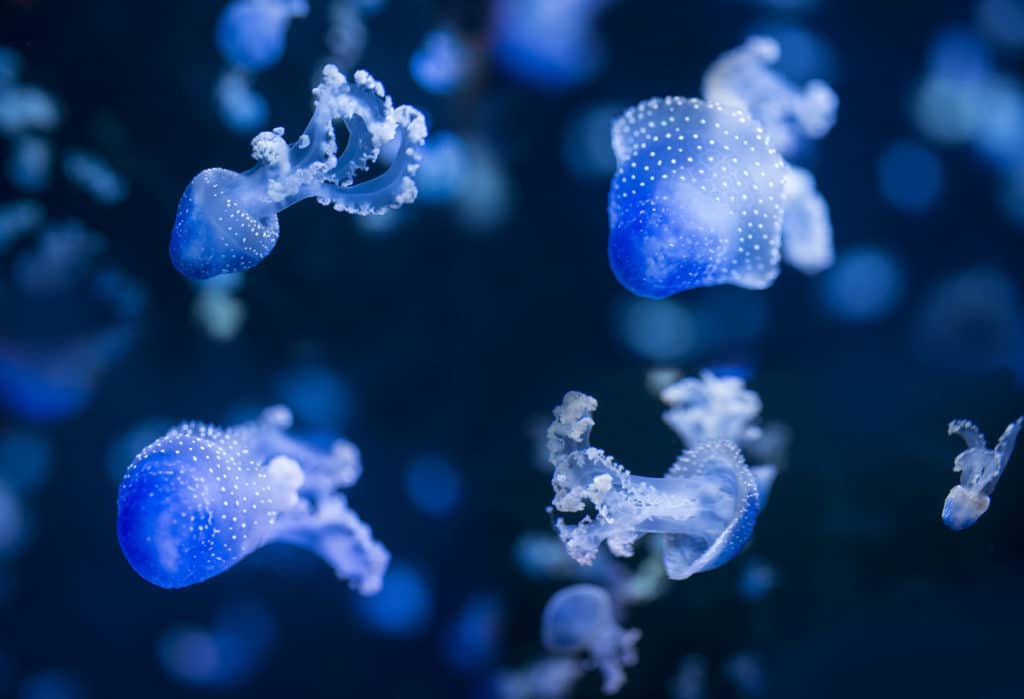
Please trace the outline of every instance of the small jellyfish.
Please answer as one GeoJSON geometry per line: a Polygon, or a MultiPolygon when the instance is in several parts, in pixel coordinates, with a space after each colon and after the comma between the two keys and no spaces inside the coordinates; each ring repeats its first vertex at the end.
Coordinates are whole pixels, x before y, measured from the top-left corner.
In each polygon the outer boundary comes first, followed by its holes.
{"type": "Polygon", "coordinates": [[[214,100],[223,123],[232,131],[239,133],[249,133],[265,124],[269,115],[269,105],[265,97],[253,87],[248,76],[237,70],[229,70],[222,73],[214,88],[214,100]]]}
{"type": "Polygon", "coordinates": [[[785,205],[782,228],[782,258],[787,263],[805,274],[813,275],[831,267],[834,261],[833,231],[828,204],[817,188],[814,176],[806,169],[791,165],[787,173],[784,191],[785,205]]]}
{"type": "Polygon", "coordinates": [[[0,254],[6,252],[18,239],[42,225],[46,218],[46,209],[41,203],[33,199],[16,199],[16,200],[0,203],[0,254]]]}
{"type": "Polygon", "coordinates": [[[738,592],[743,599],[749,602],[755,602],[764,598],[780,584],[780,575],[775,566],[759,558],[750,558],[742,567],[738,583],[738,592]]]}
{"type": "Polygon", "coordinates": [[[554,418],[548,433],[549,456],[554,467],[552,509],[565,513],[587,512],[575,525],[558,518],[554,524],[571,557],[583,566],[593,564],[603,541],[615,556],[632,557],[636,540],[647,534],[663,534],[663,560],[668,578],[682,581],[697,573],[724,565],[739,552],[750,536],[761,507],[758,484],[736,444],[726,440],[709,440],[683,452],[663,478],[635,476],[604,452],[590,445],[590,433],[593,427],[597,400],[579,392],[569,392],[554,412],[554,418]]]}
{"type": "Polygon", "coordinates": [[[446,29],[438,29],[427,34],[422,44],[413,54],[410,60],[410,73],[418,85],[428,92],[438,95],[448,95],[454,93],[464,84],[472,69],[472,56],[470,47],[456,32],[446,29]]]}
{"type": "Polygon", "coordinates": [[[747,388],[743,378],[732,376],[717,377],[712,371],[704,370],[699,377],[685,377],[661,390],[660,399],[669,407],[662,415],[663,422],[676,433],[688,448],[709,440],[725,440],[741,443],[756,439],[760,434],[760,429],[754,424],[760,417],[763,405],[758,393],[747,388]]]}
{"type": "Polygon", "coordinates": [[[943,522],[952,530],[959,531],[971,526],[988,510],[992,493],[1010,458],[1019,432],[1024,425],[1024,417],[1020,417],[1006,428],[993,450],[987,448],[985,437],[974,423],[968,420],[955,420],[949,423],[948,434],[962,436],[968,448],[955,457],[954,471],[960,473],[960,483],[952,488],[946,498],[942,513],[943,522]]]}
{"type": "Polygon", "coordinates": [[[564,699],[570,695],[575,685],[586,671],[583,662],[575,658],[556,657],[558,658],[544,658],[533,661],[518,669],[501,669],[494,678],[494,693],[498,699],[564,699]]]}
{"type": "Polygon", "coordinates": [[[26,192],[35,193],[41,192],[50,186],[52,178],[53,148],[49,140],[36,134],[20,134],[12,142],[5,169],[8,180],[18,189],[26,192]]]}
{"type": "Polygon", "coordinates": [[[707,660],[704,656],[697,654],[692,654],[684,657],[680,662],[678,668],[669,685],[669,696],[673,699],[708,699],[708,679],[707,660]]]}
{"type": "Polygon", "coordinates": [[[284,542],[309,550],[327,562],[340,579],[348,579],[351,586],[366,596],[378,592],[390,557],[386,549],[372,537],[371,529],[351,510],[339,489],[353,485],[362,473],[358,448],[342,439],[334,442],[328,451],[317,450],[287,435],[293,419],[288,408],[278,406],[266,409],[258,420],[226,429],[195,422],[181,424],[142,450],[127,469],[119,489],[117,531],[122,550],[133,569],[146,580],[163,588],[179,588],[199,583],[228,570],[248,555],[271,542],[284,542]]]}
{"type": "Polygon", "coordinates": [[[447,458],[439,454],[431,453],[423,453],[413,458],[406,467],[403,477],[403,485],[408,498],[419,511],[431,517],[443,517],[450,516],[458,506],[463,490],[462,476],[458,468],[447,458]]]}
{"type": "Polygon", "coordinates": [[[648,100],[629,109],[612,126],[612,143],[618,167],[609,192],[608,207],[610,230],[608,253],[613,272],[622,285],[638,296],[660,299],[688,289],[726,283],[750,289],[764,289],[773,283],[779,272],[786,167],[759,124],[743,111],[696,99],[669,97],[648,100]]]}
{"type": "Polygon", "coordinates": [[[733,654],[723,662],[723,672],[736,690],[738,695],[746,699],[763,696],[767,689],[767,683],[761,657],[757,654],[747,651],[741,651],[733,654]]]}
{"type": "Polygon", "coordinates": [[[224,7],[218,19],[215,38],[218,49],[225,60],[237,67],[252,71],[263,71],[278,63],[284,54],[288,29],[293,19],[306,16],[310,10],[306,0],[235,0],[224,7]]]}
{"type": "Polygon", "coordinates": [[[277,213],[308,197],[338,210],[360,215],[379,214],[414,201],[417,190],[413,179],[427,133],[422,113],[406,104],[395,108],[381,83],[364,71],[357,71],[351,83],[331,64],[324,67],[322,83],[312,91],[316,97],[314,113],[303,135],[291,146],[284,141],[282,128],[258,134],[252,141],[252,156],[261,163],[243,174],[218,167],[204,170],[193,179],[181,197],[171,235],[170,254],[174,266],[186,277],[198,279],[249,269],[264,259],[275,246],[279,233],[277,213]],[[357,182],[355,178],[380,156],[382,147],[396,140],[396,154],[383,174],[357,182]],[[348,140],[340,156],[333,121],[342,120],[348,129],[348,140]]]}
{"type": "Polygon", "coordinates": [[[827,314],[841,321],[858,324],[878,321],[894,313],[903,302],[907,286],[907,275],[903,263],[891,252],[884,248],[870,244],[862,244],[848,247],[842,251],[835,266],[826,273],[821,280],[821,300],[827,314]]]}
{"type": "Polygon", "coordinates": [[[371,597],[359,598],[356,602],[357,613],[372,630],[386,636],[402,638],[410,638],[422,635],[428,628],[434,613],[434,596],[426,577],[416,567],[398,560],[388,570],[379,593],[371,597]]]}
{"type": "Polygon", "coordinates": [[[902,212],[913,215],[920,215],[929,211],[935,204],[941,192],[943,183],[943,164],[934,152],[912,141],[898,141],[888,146],[879,157],[877,171],[880,192],[884,200],[892,207],[902,212]]]}
{"type": "Polygon", "coordinates": [[[611,596],[603,587],[582,583],[564,588],[556,592],[545,605],[541,619],[541,640],[547,650],[554,653],[584,653],[592,664],[598,668],[602,676],[602,693],[615,695],[626,682],[625,668],[637,664],[636,645],[642,634],[639,629],[624,629],[616,619],[611,596]]]}
{"type": "Polygon", "coordinates": [[[65,177],[76,186],[85,192],[97,202],[106,206],[118,205],[129,195],[129,184],[107,161],[92,153],[78,148],[68,148],[63,155],[62,166],[65,177]]]}
{"type": "Polygon", "coordinates": [[[448,664],[457,671],[467,673],[492,665],[499,653],[504,629],[506,614],[504,602],[500,596],[491,592],[479,592],[472,595],[461,607],[446,629],[442,638],[442,654],[448,664]]]}
{"type": "Polygon", "coordinates": [[[232,273],[209,279],[196,281],[197,292],[192,303],[192,316],[212,341],[223,343],[230,342],[238,336],[248,318],[248,310],[244,301],[237,295],[244,283],[244,273],[232,273]]]}
{"type": "Polygon", "coordinates": [[[346,69],[356,64],[364,53],[368,40],[367,16],[381,10],[386,3],[386,0],[331,0],[327,10],[327,30],[325,41],[332,61],[346,69]]]}

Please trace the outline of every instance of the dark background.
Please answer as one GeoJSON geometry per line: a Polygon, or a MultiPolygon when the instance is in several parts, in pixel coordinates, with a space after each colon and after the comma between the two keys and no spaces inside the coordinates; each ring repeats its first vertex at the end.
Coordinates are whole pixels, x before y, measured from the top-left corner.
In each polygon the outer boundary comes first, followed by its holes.
{"type": "MultiPolygon", "coordinates": [[[[277,641],[263,669],[233,696],[455,697],[476,693],[484,679],[449,672],[438,654],[438,631],[473,590],[500,590],[508,611],[500,664],[515,667],[539,653],[538,612],[559,583],[532,583],[510,561],[510,544],[522,529],[545,529],[551,490],[544,473],[530,466],[529,419],[549,412],[568,388],[586,391],[601,400],[595,441],[640,474],[660,474],[678,449],[642,379],[648,366],[616,341],[610,309],[625,295],[609,271],[605,251],[607,182],[573,180],[560,157],[565,120],[581,106],[598,101],[631,103],[655,94],[696,95],[707,62],[742,39],[763,10],[740,2],[623,0],[599,20],[611,60],[594,82],[558,95],[535,91],[488,69],[463,95],[442,99],[426,95],[408,78],[408,57],[428,30],[450,19],[471,37],[484,35],[486,3],[397,0],[370,21],[370,43],[362,61],[399,101],[424,107],[438,125],[487,137],[503,158],[518,194],[508,222],[490,236],[468,236],[446,211],[424,208],[396,235],[383,239],[359,235],[352,219],[307,202],[283,213],[278,248],[250,274],[243,294],[251,316],[239,339],[224,346],[208,341],[188,316],[193,291],[168,263],[166,248],[177,199],[190,178],[203,167],[248,167],[248,140],[222,128],[209,99],[221,62],[211,38],[220,2],[0,1],[0,40],[26,58],[25,79],[57,94],[65,113],[55,144],[83,144],[105,154],[132,183],[128,202],[105,210],[58,180],[45,199],[52,218],[79,217],[109,237],[111,254],[151,292],[143,339],[107,377],[86,412],[48,429],[56,454],[51,482],[31,504],[39,526],[32,547],[12,565],[15,587],[0,608],[0,650],[9,665],[3,694],[32,672],[55,667],[77,673],[92,697],[170,697],[211,693],[178,687],[160,670],[154,640],[172,621],[207,621],[221,602],[242,596],[264,599],[278,623],[277,641]],[[155,415],[220,422],[236,404],[271,402],[270,379],[283,365],[310,355],[330,364],[354,386],[355,415],[347,435],[362,448],[366,472],[349,499],[391,551],[429,571],[436,600],[435,625],[422,638],[404,641],[371,635],[353,616],[350,591],[323,566],[298,579],[251,560],[204,584],[174,592],[151,587],[128,568],[115,538],[116,489],[104,465],[109,444],[140,418],[155,415]],[[436,523],[413,511],[397,484],[404,461],[424,448],[449,454],[465,476],[465,497],[457,516],[436,523]]],[[[817,282],[787,268],[773,288],[760,293],[770,309],[768,328],[754,346],[729,347],[727,355],[753,364],[766,416],[787,422],[796,434],[791,459],[754,534],[753,551],[778,566],[783,586],[755,605],[735,594],[738,562],[672,586],[662,599],[632,611],[628,622],[645,633],[623,697],[660,697],[681,656],[698,651],[711,660],[712,697],[734,696],[717,667],[728,654],[749,649],[763,655],[771,697],[1007,697],[1024,695],[1019,659],[1024,573],[1021,517],[1024,465],[1011,462],[986,515],[973,529],[953,534],[938,519],[960,443],[944,436],[948,419],[970,417],[993,439],[1024,406],[1009,371],[927,367],[912,352],[910,331],[927,287],[963,267],[992,262],[1019,280],[1024,239],[997,211],[991,169],[965,149],[939,150],[946,169],[944,196],[929,214],[913,219],[885,206],[877,190],[876,159],[888,141],[913,136],[905,105],[933,34],[946,24],[970,21],[968,2],[829,2],[799,20],[831,40],[838,56],[839,124],[818,150],[815,172],[831,207],[837,243],[881,242],[898,254],[908,268],[908,297],[895,316],[858,328],[831,320],[819,309],[817,282]]],[[[309,80],[323,51],[324,3],[312,0],[313,14],[292,24],[285,61],[259,79],[276,123],[297,134],[310,115],[309,80]]],[[[598,695],[592,675],[579,685],[577,696],[598,695]]]]}

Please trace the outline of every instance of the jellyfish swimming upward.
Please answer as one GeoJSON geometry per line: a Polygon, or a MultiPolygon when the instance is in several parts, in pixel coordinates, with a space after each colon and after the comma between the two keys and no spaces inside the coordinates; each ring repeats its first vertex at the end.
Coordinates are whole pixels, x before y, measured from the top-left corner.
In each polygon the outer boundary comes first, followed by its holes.
{"type": "Polygon", "coordinates": [[[340,489],[353,485],[361,474],[361,460],[355,445],[338,439],[325,452],[309,446],[286,434],[292,422],[291,412],[281,405],[266,409],[258,420],[225,429],[194,422],[179,425],[141,451],[128,468],[119,487],[117,532],[123,553],[134,570],[147,581],[164,588],[179,588],[202,582],[225,571],[259,548],[274,542],[290,543],[308,550],[325,560],[338,576],[364,595],[379,592],[390,557],[388,551],[372,537],[371,529],[352,511],[340,489]]]}
{"type": "Polygon", "coordinates": [[[260,263],[274,247],[279,235],[278,213],[307,197],[340,211],[361,215],[380,214],[416,200],[417,190],[414,179],[428,130],[421,112],[408,105],[394,107],[382,84],[365,71],[356,71],[351,82],[331,64],[324,67],[322,82],[314,89],[315,111],[304,133],[291,146],[285,141],[283,128],[260,133],[252,141],[252,156],[260,164],[243,173],[220,168],[205,169],[192,180],[181,197],[171,235],[170,254],[173,265],[186,277],[197,279],[246,270],[260,263]],[[397,151],[385,170],[376,176],[358,181],[359,175],[380,157],[382,147],[397,140],[397,151]],[[349,137],[340,155],[334,126],[335,121],[344,122],[349,137]]]}
{"type": "Polygon", "coordinates": [[[948,427],[948,434],[962,436],[968,448],[957,456],[954,463],[954,471],[961,473],[960,483],[954,486],[947,495],[942,512],[942,518],[947,527],[955,531],[963,530],[972,525],[988,510],[994,489],[1011,456],[1019,432],[1024,425],[1024,417],[1020,417],[1008,426],[993,449],[987,449],[985,437],[974,423],[968,420],[953,420],[948,427]]]}

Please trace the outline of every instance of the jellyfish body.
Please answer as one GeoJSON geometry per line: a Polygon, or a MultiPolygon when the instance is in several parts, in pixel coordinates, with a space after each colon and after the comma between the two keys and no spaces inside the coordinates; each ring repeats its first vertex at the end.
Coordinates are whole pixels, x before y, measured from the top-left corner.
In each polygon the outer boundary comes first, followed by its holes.
{"type": "Polygon", "coordinates": [[[306,0],[234,0],[225,7],[218,18],[215,37],[218,48],[225,60],[237,67],[252,71],[263,71],[278,63],[284,54],[288,28],[293,19],[306,16],[310,10],[306,0]]]}
{"type": "Polygon", "coordinates": [[[624,668],[637,664],[636,644],[642,635],[639,629],[624,629],[616,619],[611,596],[604,588],[591,584],[581,583],[558,590],[546,604],[541,616],[541,640],[547,650],[557,653],[585,653],[591,663],[599,669],[602,675],[602,691],[606,694],[616,694],[626,682],[624,668]]]}
{"type": "Polygon", "coordinates": [[[427,132],[423,116],[415,108],[405,105],[394,108],[382,85],[364,71],[357,71],[351,83],[332,64],[324,67],[322,82],[313,91],[316,98],[314,113],[303,135],[291,146],[284,141],[282,128],[258,134],[252,141],[252,156],[261,163],[243,174],[217,167],[202,171],[190,183],[181,197],[171,235],[170,254],[174,266],[184,275],[196,280],[249,269],[264,259],[274,247],[280,234],[277,213],[302,200],[312,198],[339,211],[361,215],[380,214],[415,200],[417,190],[413,179],[427,132]],[[382,146],[397,140],[397,152],[385,172],[355,184],[355,177],[379,157],[382,146]],[[340,155],[333,121],[342,120],[348,131],[348,141],[340,155]]]}
{"type": "Polygon", "coordinates": [[[985,437],[974,423],[968,420],[953,420],[948,427],[948,434],[962,436],[968,448],[956,457],[953,471],[961,473],[960,483],[952,488],[946,498],[942,513],[943,522],[952,530],[960,531],[974,524],[989,508],[991,495],[1010,458],[1019,432],[1024,425],[1024,417],[1020,417],[1008,426],[993,449],[987,449],[985,437]]]}
{"type": "Polygon", "coordinates": [[[661,415],[665,424],[677,434],[686,446],[692,447],[710,439],[727,440],[739,443],[760,436],[760,429],[753,424],[761,415],[762,401],[756,392],[747,388],[744,380],[740,377],[728,376],[719,377],[709,370],[703,370],[699,377],[684,377],[661,390],[660,398],[669,408],[661,415]]]}
{"type": "Polygon", "coordinates": [[[179,588],[199,583],[225,571],[256,550],[272,542],[285,542],[307,549],[325,560],[339,577],[363,594],[377,593],[390,556],[385,548],[373,538],[369,527],[350,509],[339,489],[353,485],[362,471],[358,451],[352,444],[339,439],[324,453],[288,436],[292,413],[281,405],[264,411],[259,420],[225,429],[199,423],[183,423],[142,450],[127,469],[120,486],[118,501],[118,535],[123,553],[134,570],[147,581],[164,588],[179,588]]]}
{"type": "Polygon", "coordinates": [[[598,405],[593,397],[571,391],[554,411],[555,418],[548,432],[549,457],[555,469],[552,479],[554,510],[565,513],[581,512],[589,508],[593,510],[573,525],[558,517],[555,526],[570,556],[580,564],[592,565],[603,541],[615,556],[632,557],[635,541],[646,534],[663,534],[663,560],[668,578],[680,581],[700,572],[719,567],[734,557],[748,540],[761,507],[758,483],[735,443],[724,440],[707,440],[683,452],[663,478],[636,477],[601,450],[590,446],[589,435],[595,423],[592,416],[598,405]]]}
{"type": "Polygon", "coordinates": [[[648,100],[630,109],[612,125],[612,142],[617,164],[607,203],[611,231],[607,250],[613,272],[623,286],[641,297],[662,298],[695,287],[727,283],[758,290],[770,286],[778,275],[785,164],[769,143],[763,129],[742,111],[694,99],[669,97],[648,100]]]}

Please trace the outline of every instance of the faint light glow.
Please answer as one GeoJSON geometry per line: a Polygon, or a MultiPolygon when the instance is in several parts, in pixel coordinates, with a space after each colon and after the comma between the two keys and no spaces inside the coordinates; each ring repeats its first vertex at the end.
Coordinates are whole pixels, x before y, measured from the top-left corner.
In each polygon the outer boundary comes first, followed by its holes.
{"type": "Polygon", "coordinates": [[[837,319],[854,323],[863,323],[875,321],[893,313],[903,301],[906,287],[906,276],[903,266],[890,252],[873,245],[850,246],[842,251],[834,267],[824,274],[822,281],[822,300],[827,311],[837,319]]]}
{"type": "Polygon", "coordinates": [[[587,107],[571,116],[564,130],[562,140],[562,155],[564,164],[570,173],[581,180],[608,178],[615,172],[616,162],[609,138],[613,120],[622,114],[625,108],[622,104],[598,103],[587,107]]]}
{"type": "Polygon", "coordinates": [[[76,148],[68,148],[64,153],[62,163],[63,173],[68,180],[99,203],[106,206],[116,205],[124,201],[130,192],[127,180],[117,173],[106,160],[90,152],[76,148]]]}
{"type": "Polygon", "coordinates": [[[903,212],[913,214],[923,214],[932,208],[941,193],[944,178],[942,162],[934,152],[916,143],[908,141],[900,141],[890,144],[882,153],[878,162],[878,173],[879,187],[883,198],[889,205],[903,212]]]}
{"type": "Polygon", "coordinates": [[[434,517],[442,517],[450,515],[461,501],[463,486],[461,473],[448,459],[437,454],[427,453],[418,456],[411,460],[406,468],[403,480],[406,494],[410,500],[421,512],[434,517]]]}
{"type": "Polygon", "coordinates": [[[417,637],[427,630],[434,612],[433,592],[422,573],[412,566],[403,562],[393,561],[386,573],[381,591],[373,596],[360,598],[354,601],[358,614],[371,629],[383,635],[404,638],[417,637]]]}
{"type": "Polygon", "coordinates": [[[988,39],[1002,47],[1009,49],[1019,49],[1024,47],[1024,2],[1020,0],[980,0],[975,6],[975,21],[980,30],[988,39]]]}
{"type": "Polygon", "coordinates": [[[433,31],[427,34],[421,45],[413,54],[410,60],[410,73],[418,85],[428,92],[439,95],[448,95],[458,90],[464,83],[470,72],[471,52],[458,34],[450,30],[443,29],[433,31]]]}
{"type": "Polygon", "coordinates": [[[689,309],[681,302],[671,299],[654,300],[626,297],[621,300],[614,312],[613,327],[620,342],[626,349],[646,360],[654,362],[665,362],[680,361],[691,355],[697,346],[697,323],[689,309]]]}

